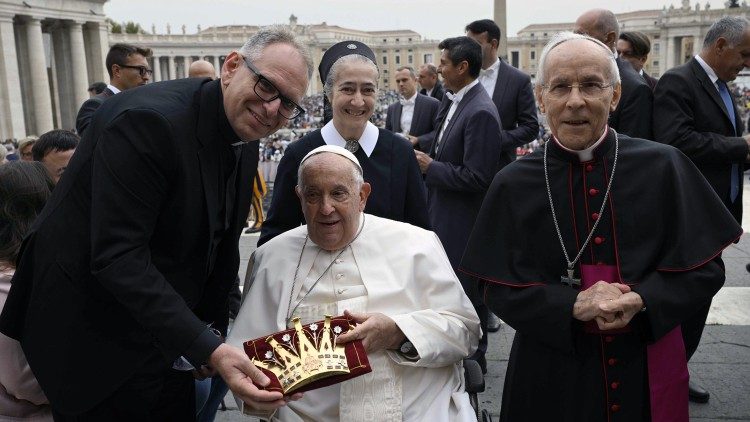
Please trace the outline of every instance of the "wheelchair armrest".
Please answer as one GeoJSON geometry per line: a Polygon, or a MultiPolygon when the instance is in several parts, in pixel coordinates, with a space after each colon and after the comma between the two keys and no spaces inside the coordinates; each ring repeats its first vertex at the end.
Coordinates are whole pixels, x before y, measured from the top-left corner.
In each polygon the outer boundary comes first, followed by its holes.
{"type": "Polygon", "coordinates": [[[464,359],[463,361],[465,381],[465,390],[469,393],[479,393],[485,391],[485,380],[479,364],[477,361],[470,359],[464,359]]]}

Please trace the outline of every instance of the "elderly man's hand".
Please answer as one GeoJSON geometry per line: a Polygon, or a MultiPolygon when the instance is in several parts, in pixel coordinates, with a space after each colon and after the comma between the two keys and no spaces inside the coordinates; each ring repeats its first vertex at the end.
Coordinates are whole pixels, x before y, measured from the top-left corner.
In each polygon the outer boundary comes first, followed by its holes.
{"type": "Polygon", "coordinates": [[[255,384],[266,386],[271,382],[264,373],[254,366],[246,354],[239,349],[227,344],[221,344],[210,356],[209,363],[223,378],[231,390],[235,394],[249,406],[259,410],[273,410],[285,405],[291,400],[299,400],[303,394],[298,393],[290,397],[284,397],[280,392],[271,392],[259,389],[255,384]]]}
{"type": "Polygon", "coordinates": [[[411,143],[413,147],[417,146],[419,140],[416,136],[410,135],[406,135],[407,140],[411,143]]]}
{"type": "Polygon", "coordinates": [[[349,317],[355,321],[358,325],[346,333],[337,338],[337,344],[342,344],[359,339],[362,340],[364,348],[368,353],[383,350],[392,350],[398,348],[405,338],[404,334],[393,320],[385,315],[380,313],[354,314],[347,310],[344,315],[349,317]]]}
{"type": "Polygon", "coordinates": [[[429,166],[433,160],[429,155],[424,153],[424,152],[419,151],[415,151],[416,158],[421,172],[425,175],[429,166]]]}
{"type": "Polygon", "coordinates": [[[624,294],[618,298],[613,300],[600,303],[599,307],[603,314],[611,317],[596,316],[596,321],[600,330],[609,330],[622,328],[626,326],[635,315],[643,309],[644,304],[641,296],[637,293],[631,291],[624,294]]]}
{"type": "Polygon", "coordinates": [[[600,309],[600,304],[613,300],[630,291],[630,287],[626,285],[617,283],[609,283],[600,280],[589,288],[579,293],[573,308],[573,317],[578,320],[586,322],[590,321],[599,316],[611,323],[615,318],[614,314],[608,314],[600,309]]]}

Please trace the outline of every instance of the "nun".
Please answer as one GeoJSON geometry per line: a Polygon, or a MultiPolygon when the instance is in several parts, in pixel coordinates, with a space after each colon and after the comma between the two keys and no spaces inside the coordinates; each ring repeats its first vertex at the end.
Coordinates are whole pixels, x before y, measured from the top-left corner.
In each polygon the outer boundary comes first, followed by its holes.
{"type": "Polygon", "coordinates": [[[280,234],[306,223],[295,190],[298,168],[302,158],[315,148],[325,145],[342,146],[355,155],[363,170],[364,180],[371,185],[372,190],[364,212],[381,217],[404,222],[424,228],[429,229],[426,200],[426,191],[420,171],[410,143],[392,132],[378,128],[369,121],[375,109],[378,98],[378,84],[379,74],[374,53],[369,47],[359,41],[344,41],[334,45],[325,52],[318,69],[324,88],[324,100],[325,115],[333,116],[322,128],[309,133],[299,140],[289,144],[279,164],[273,188],[273,195],[267,219],[263,224],[258,246],[280,234]]]}

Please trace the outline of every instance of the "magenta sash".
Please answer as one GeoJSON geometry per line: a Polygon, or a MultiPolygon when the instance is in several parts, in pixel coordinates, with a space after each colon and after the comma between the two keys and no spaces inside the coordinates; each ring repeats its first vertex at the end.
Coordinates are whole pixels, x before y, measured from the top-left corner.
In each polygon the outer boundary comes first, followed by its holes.
{"type": "MultiPolygon", "coordinates": [[[[647,362],[649,382],[651,417],[652,422],[689,422],[688,401],[688,388],[689,376],[687,368],[686,354],[682,337],[680,326],[677,326],[653,344],[647,345],[647,362]]],[[[581,265],[581,276],[582,290],[587,289],[600,280],[608,282],[621,282],[617,268],[611,265],[581,265]]],[[[586,332],[614,334],[630,331],[630,327],[620,330],[600,331],[593,320],[586,324],[586,332]]]]}

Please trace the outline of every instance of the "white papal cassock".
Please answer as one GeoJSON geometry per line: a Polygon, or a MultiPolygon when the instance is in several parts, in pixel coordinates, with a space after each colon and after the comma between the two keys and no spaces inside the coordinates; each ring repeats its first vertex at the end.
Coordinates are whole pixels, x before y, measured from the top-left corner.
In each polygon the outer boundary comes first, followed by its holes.
{"type": "Polygon", "coordinates": [[[346,309],[355,312],[380,312],[392,318],[418,351],[419,359],[412,362],[396,351],[380,351],[368,355],[373,369],[372,373],[332,386],[304,393],[304,398],[280,409],[272,418],[282,421],[476,421],[463,385],[463,370],[461,360],[475,352],[480,334],[479,319],[461,286],[436,235],[418,227],[361,213],[365,221],[361,234],[342,254],[323,250],[309,240],[302,250],[308,232],[305,225],[282,234],[257,249],[251,258],[246,279],[243,303],[227,342],[242,349],[242,342],[292,327],[287,321],[290,295],[292,309],[302,300],[293,315],[300,316],[304,325],[322,319],[325,314],[342,315],[346,309]],[[309,290],[321,275],[320,282],[309,290]],[[297,283],[292,283],[296,271],[297,283]]]}

